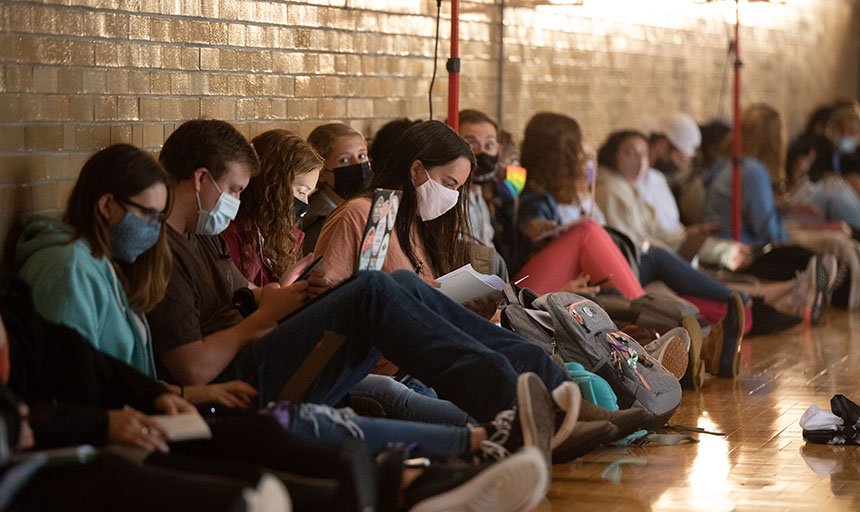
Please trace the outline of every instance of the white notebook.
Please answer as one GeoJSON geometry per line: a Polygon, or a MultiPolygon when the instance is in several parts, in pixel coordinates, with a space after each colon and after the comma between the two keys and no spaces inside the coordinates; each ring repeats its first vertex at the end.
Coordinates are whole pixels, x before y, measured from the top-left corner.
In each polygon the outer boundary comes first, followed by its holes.
{"type": "Polygon", "coordinates": [[[211,429],[198,412],[190,412],[188,413],[181,413],[174,415],[155,415],[151,416],[167,433],[169,441],[180,441],[212,438],[211,429]]]}
{"type": "Polygon", "coordinates": [[[437,279],[441,286],[439,290],[454,301],[462,304],[473,300],[477,298],[486,297],[500,293],[504,290],[505,282],[496,275],[486,275],[478,272],[468,263],[463,267],[453,271],[437,279]]]}

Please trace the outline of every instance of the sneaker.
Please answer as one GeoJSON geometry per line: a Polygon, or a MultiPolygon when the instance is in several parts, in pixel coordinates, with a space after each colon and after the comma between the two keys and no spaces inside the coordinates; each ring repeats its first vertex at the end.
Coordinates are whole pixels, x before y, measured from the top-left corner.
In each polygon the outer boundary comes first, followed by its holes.
{"type": "Polygon", "coordinates": [[[553,401],[557,407],[556,416],[556,428],[551,443],[551,450],[556,448],[572,433],[580,414],[580,409],[582,401],[580,389],[578,385],[572,381],[566,381],[554,389],[551,394],[553,401]]]}
{"type": "MultiPolygon", "coordinates": [[[[795,285],[792,289],[792,293],[793,311],[796,316],[812,321],[816,315],[814,311],[816,303],[818,303],[819,295],[823,296],[824,288],[826,287],[827,279],[825,275],[819,276],[819,269],[824,270],[823,265],[819,265],[819,260],[817,256],[812,256],[805,270],[796,272],[795,285]]],[[[820,303],[816,316],[820,317],[820,303]]]]}
{"type": "Polygon", "coordinates": [[[702,348],[703,336],[701,327],[696,317],[691,315],[685,315],[681,320],[682,327],[687,331],[690,339],[690,347],[688,353],[688,363],[686,372],[681,380],[682,386],[688,389],[698,389],[704,384],[705,374],[705,363],[702,358],[702,348]]]}
{"type": "Polygon", "coordinates": [[[478,512],[487,510],[509,512],[527,511],[535,507],[546,494],[550,481],[550,476],[544,454],[536,447],[526,447],[502,461],[490,464],[478,465],[463,463],[459,464],[431,465],[404,491],[404,500],[410,512],[478,512]]]}
{"type": "Polygon", "coordinates": [[[246,506],[245,510],[249,512],[289,512],[292,510],[290,497],[288,492],[282,481],[270,474],[266,473],[260,478],[256,488],[252,489],[248,488],[243,490],[243,497],[246,506]]]}
{"type": "MultiPolygon", "coordinates": [[[[499,412],[488,428],[488,439],[480,443],[481,452],[487,458],[499,460],[509,456],[521,447],[535,447],[544,455],[547,473],[551,475],[551,443],[555,431],[554,426],[555,413],[552,398],[541,380],[536,374],[529,372],[520,375],[517,382],[517,404],[514,409],[499,412]]],[[[548,490],[549,480],[547,480],[547,486],[543,494],[548,490]]]]}
{"type": "Polygon", "coordinates": [[[727,304],[727,315],[722,319],[723,331],[723,341],[718,372],[718,376],[726,378],[732,378],[738,375],[740,368],[740,358],[745,322],[745,311],[743,303],[738,293],[733,293],[730,297],[727,304]]]}
{"type": "Polygon", "coordinates": [[[795,316],[782,313],[765,303],[763,297],[752,297],[751,311],[753,320],[751,328],[747,335],[749,337],[774,333],[789,329],[803,322],[802,318],[795,316]]]}
{"type": "Polygon", "coordinates": [[[686,330],[682,327],[676,327],[654,341],[642,347],[667,370],[680,380],[686,371],[689,360],[690,338],[686,330]]]}
{"type": "Polygon", "coordinates": [[[831,254],[827,254],[818,258],[817,264],[815,268],[815,293],[810,312],[811,323],[815,325],[819,323],[824,306],[829,301],[828,297],[832,292],[832,287],[835,282],[838,265],[835,256],[831,254]]]}
{"type": "Polygon", "coordinates": [[[597,421],[609,421],[618,429],[617,438],[612,440],[622,439],[639,430],[648,429],[654,420],[654,415],[646,409],[637,407],[612,411],[602,408],[587,401],[583,400],[581,405],[579,419],[580,422],[586,421],[590,422],[597,421]]]}
{"type": "Polygon", "coordinates": [[[564,463],[584,455],[603,445],[620,438],[618,428],[609,421],[601,420],[599,421],[582,421],[578,422],[572,433],[558,448],[553,451],[553,464],[564,463]]]}

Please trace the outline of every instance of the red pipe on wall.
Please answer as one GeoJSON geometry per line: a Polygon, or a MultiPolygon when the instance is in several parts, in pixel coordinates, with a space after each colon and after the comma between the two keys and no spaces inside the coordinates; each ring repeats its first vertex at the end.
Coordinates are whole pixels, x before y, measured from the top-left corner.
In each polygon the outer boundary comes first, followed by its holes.
{"type": "Polygon", "coordinates": [[[742,216],[742,202],[741,169],[740,165],[741,155],[741,132],[740,77],[741,65],[739,43],[739,29],[740,25],[739,14],[739,0],[735,0],[736,6],[736,19],[734,45],[735,60],[734,65],[734,88],[733,101],[734,105],[733,124],[732,159],[733,170],[732,199],[732,236],[734,241],[740,241],[742,216]]]}
{"type": "Polygon", "coordinates": [[[459,73],[460,69],[459,48],[459,0],[451,0],[451,26],[450,57],[447,63],[446,67],[449,74],[448,95],[448,125],[457,132],[459,125],[459,73]]]}

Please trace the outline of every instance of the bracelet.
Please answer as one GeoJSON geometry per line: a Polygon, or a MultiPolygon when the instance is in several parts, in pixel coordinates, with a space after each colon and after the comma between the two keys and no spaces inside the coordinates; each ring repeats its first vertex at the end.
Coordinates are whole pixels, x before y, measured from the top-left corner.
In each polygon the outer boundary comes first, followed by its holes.
{"type": "Polygon", "coordinates": [[[184,398],[184,386],[180,384],[179,386],[180,390],[180,392],[179,396],[183,398],[184,398]]]}

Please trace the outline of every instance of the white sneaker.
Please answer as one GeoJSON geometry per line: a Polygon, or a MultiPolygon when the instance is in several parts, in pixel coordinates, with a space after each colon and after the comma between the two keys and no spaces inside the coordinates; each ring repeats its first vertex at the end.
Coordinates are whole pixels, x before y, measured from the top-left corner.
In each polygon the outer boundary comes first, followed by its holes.
{"type": "Polygon", "coordinates": [[[463,483],[454,488],[421,501],[411,508],[409,512],[482,512],[486,511],[503,512],[522,512],[530,510],[536,506],[546,494],[550,479],[543,453],[535,447],[526,447],[509,457],[485,468],[463,483]]]}
{"type": "Polygon", "coordinates": [[[255,489],[248,488],[243,491],[243,496],[245,503],[247,512],[292,512],[291,500],[288,492],[282,481],[268,473],[264,473],[255,489]]]}

